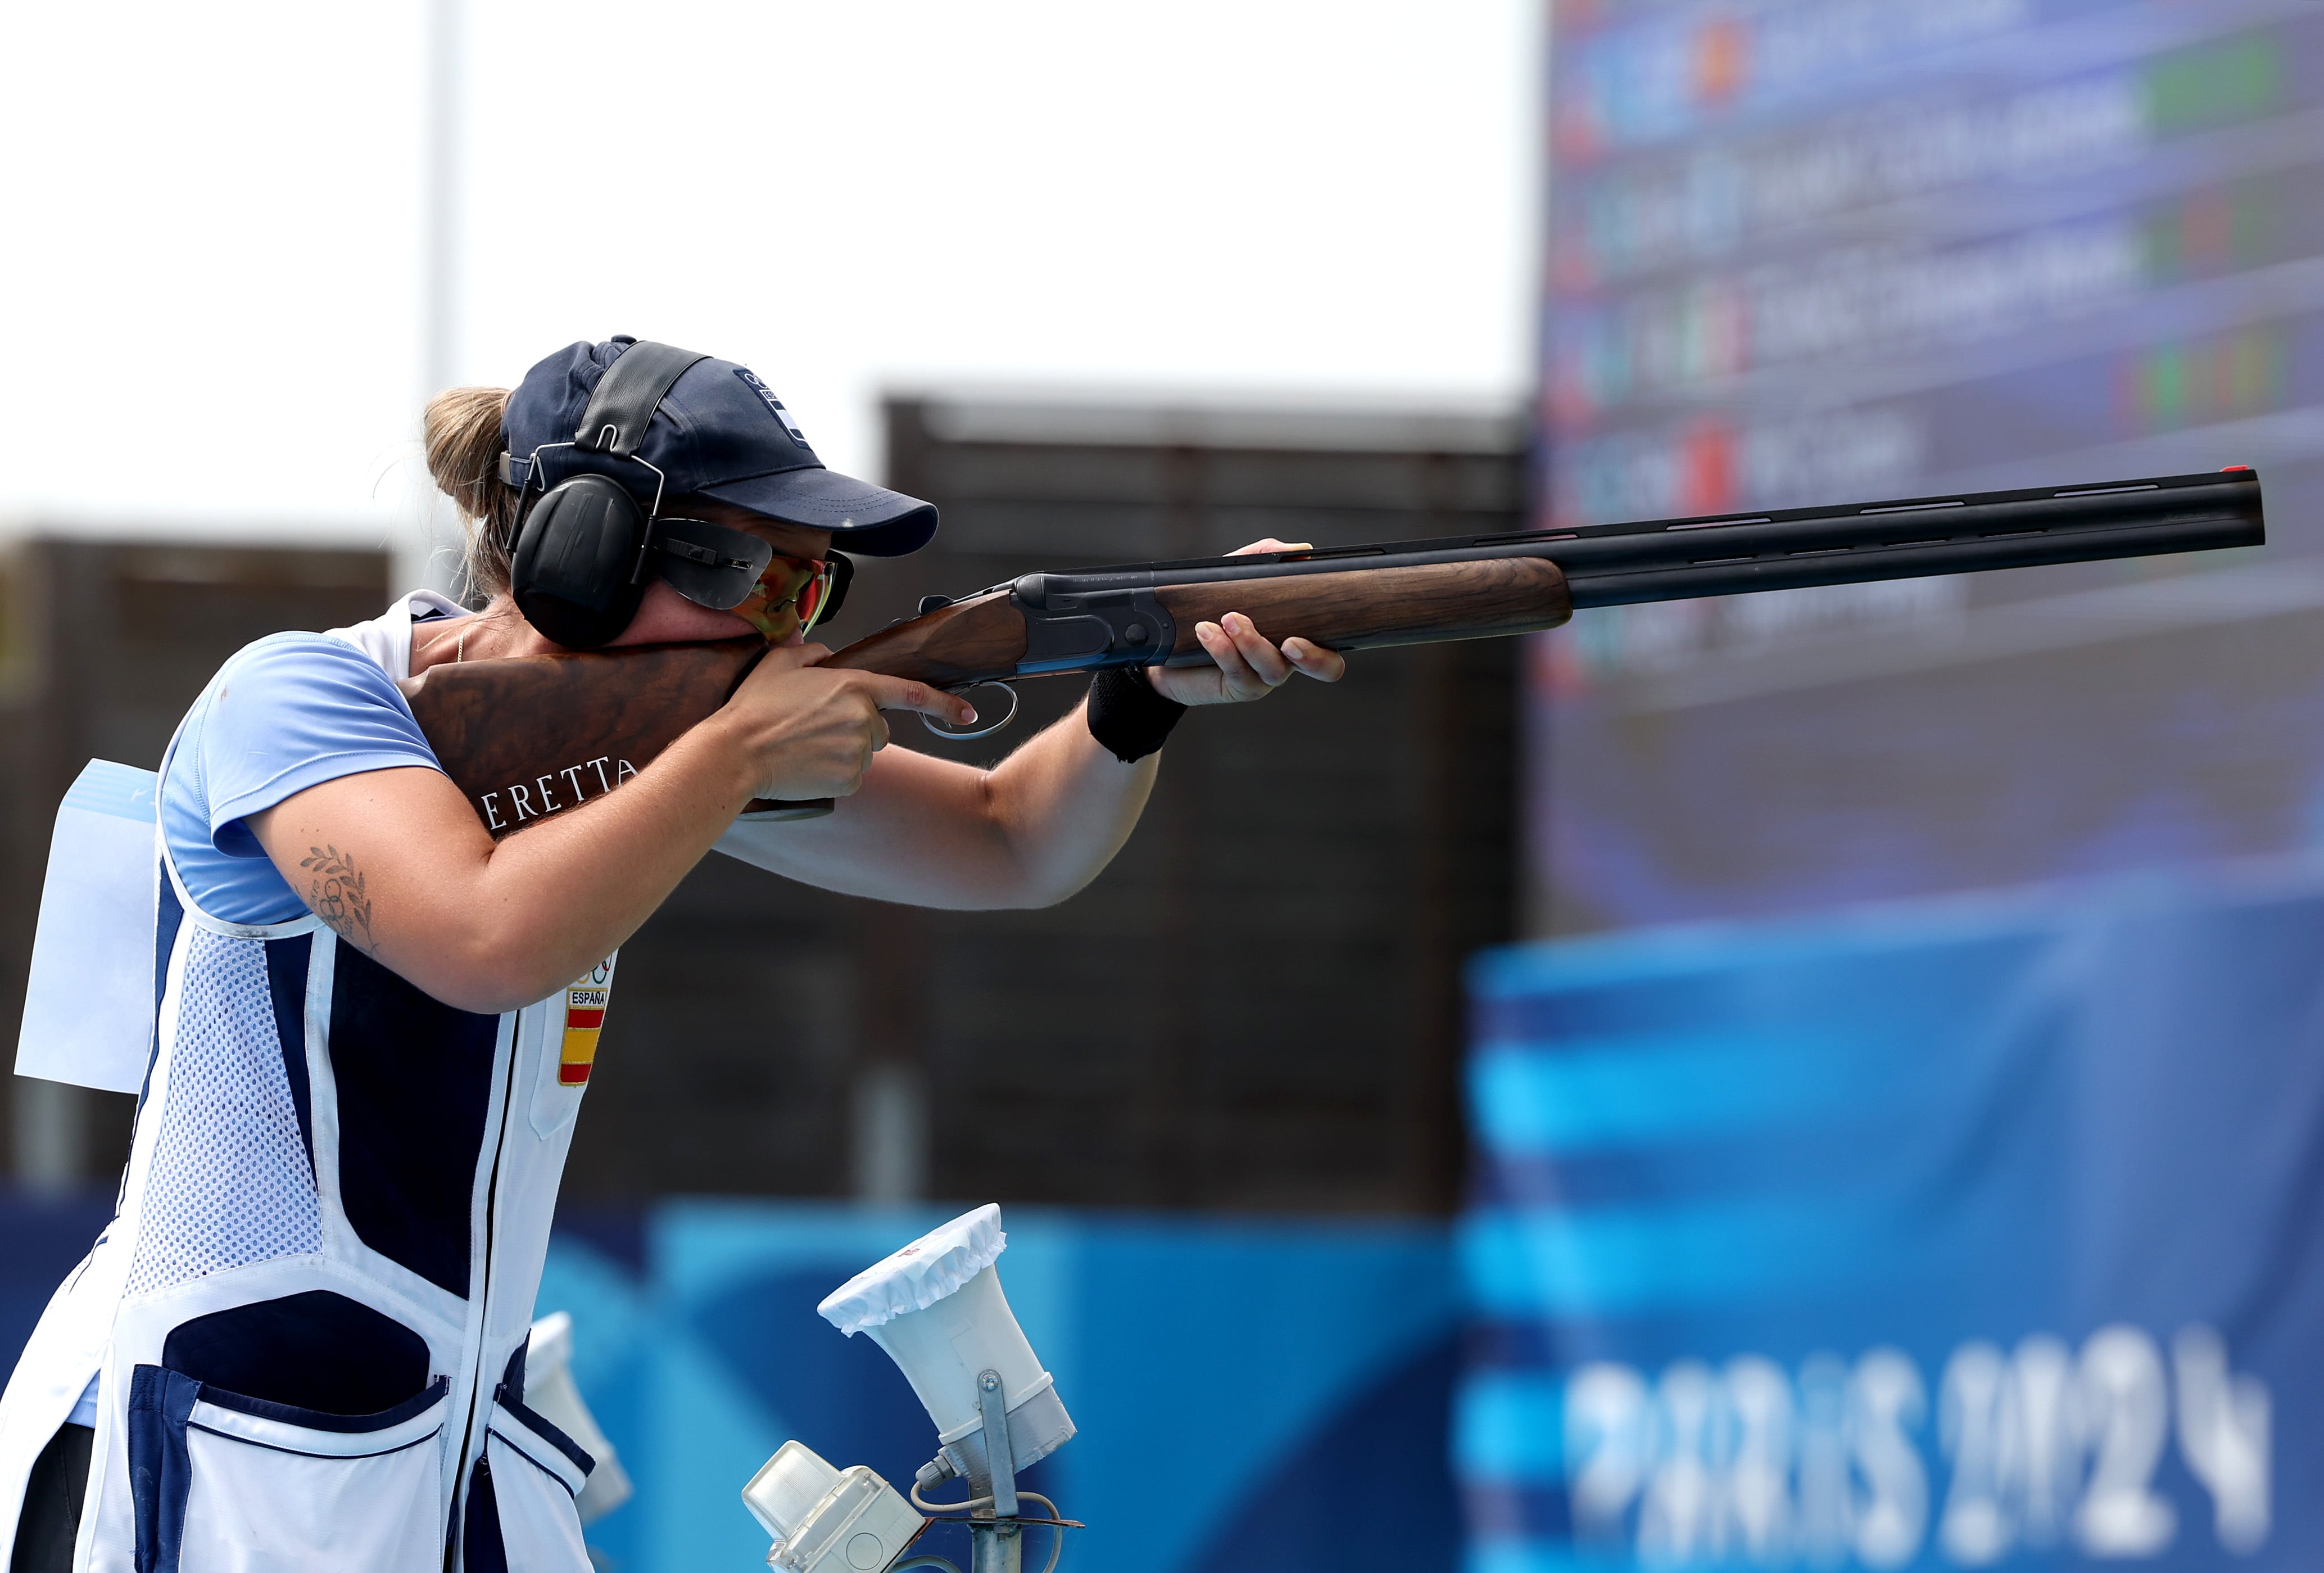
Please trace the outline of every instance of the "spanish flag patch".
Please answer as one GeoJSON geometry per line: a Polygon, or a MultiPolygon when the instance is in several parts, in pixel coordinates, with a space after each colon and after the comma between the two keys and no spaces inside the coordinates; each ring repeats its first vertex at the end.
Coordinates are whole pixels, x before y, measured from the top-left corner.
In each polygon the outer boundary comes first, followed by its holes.
{"type": "Polygon", "coordinates": [[[576,1087],[586,1085],[589,1080],[608,1004],[615,958],[610,957],[588,974],[567,986],[558,1072],[559,1084],[576,1087]]]}

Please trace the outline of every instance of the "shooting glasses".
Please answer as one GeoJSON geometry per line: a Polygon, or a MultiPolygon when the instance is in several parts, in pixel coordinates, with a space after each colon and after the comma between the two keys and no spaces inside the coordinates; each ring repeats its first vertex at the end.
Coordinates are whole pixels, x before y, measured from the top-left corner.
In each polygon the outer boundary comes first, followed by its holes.
{"type": "MultiPolygon", "coordinates": [[[[715,608],[733,611],[752,624],[770,643],[781,643],[796,633],[803,634],[815,627],[839,604],[848,574],[848,559],[836,555],[822,560],[775,556],[751,585],[742,598],[730,607],[715,608]]],[[[669,566],[665,566],[663,578],[672,579],[669,566]]]]}

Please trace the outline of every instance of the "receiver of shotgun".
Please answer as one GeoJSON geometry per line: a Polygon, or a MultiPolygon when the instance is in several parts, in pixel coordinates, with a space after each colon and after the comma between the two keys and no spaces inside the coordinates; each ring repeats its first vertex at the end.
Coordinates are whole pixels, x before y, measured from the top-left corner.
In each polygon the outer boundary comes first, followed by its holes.
{"type": "MultiPolygon", "coordinates": [[[[1237,610],[1275,643],[1296,636],[1338,651],[1526,633],[1561,625],[1578,608],[2264,544],[2262,488],[2255,472],[2241,469],[2092,485],[1163,562],[1024,576],[927,610],[835,652],[828,662],[954,689],[1117,666],[1204,663],[1194,625],[1237,610]]],[[[645,647],[441,665],[402,685],[438,758],[496,837],[608,791],[724,702],[764,648],[748,638],[710,644],[645,647]]],[[[830,811],[824,800],[800,804],[752,803],[745,818],[805,818],[830,811]]]]}

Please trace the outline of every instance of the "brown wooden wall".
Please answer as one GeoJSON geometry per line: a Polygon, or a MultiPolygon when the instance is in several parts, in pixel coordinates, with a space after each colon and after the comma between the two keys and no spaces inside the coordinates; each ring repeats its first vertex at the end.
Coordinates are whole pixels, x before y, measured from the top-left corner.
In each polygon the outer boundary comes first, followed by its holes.
{"type": "MultiPolygon", "coordinates": [[[[59,800],[92,756],[155,769],[179,719],[218,666],[240,646],[272,632],[338,626],[378,615],[389,599],[388,559],[382,551],[31,539],[0,557],[0,1042],[11,1064],[51,827],[59,800]]],[[[37,1089],[5,1075],[12,1171],[23,1177],[45,1133],[51,1155],[69,1155],[72,1180],[109,1186],[126,1157],[132,1100],[122,1095],[37,1089]]]]}
{"type": "MultiPolygon", "coordinates": [[[[1157,797],[1125,851],[1092,887],[1054,910],[983,914],[922,912],[805,891],[714,856],[624,950],[594,1090],[576,1133],[569,1190],[611,1199],[670,1189],[835,1195],[895,1185],[861,1171],[883,1087],[917,1091],[928,1117],[920,1189],[939,1198],[1203,1208],[1440,1211],[1453,1205],[1462,1161],[1456,1092],[1462,958],[1513,933],[1515,644],[1494,642],[1366,654],[1335,689],[1299,681],[1262,705],[1192,714],[1166,750],[1157,797]]],[[[1032,569],[1220,552],[1266,535],[1331,544],[1512,528],[1518,515],[1522,465],[1499,426],[1384,417],[1181,421],[1151,412],[1044,412],[906,401],[890,408],[890,483],[938,504],[945,523],[935,546],[900,563],[866,562],[830,641],[835,645],[910,612],[925,592],[959,594],[1032,569]]],[[[1019,725],[979,745],[944,746],[899,718],[899,742],[968,759],[993,759],[1076,703],[1084,684],[1056,678],[1027,684],[1019,725]]]]}

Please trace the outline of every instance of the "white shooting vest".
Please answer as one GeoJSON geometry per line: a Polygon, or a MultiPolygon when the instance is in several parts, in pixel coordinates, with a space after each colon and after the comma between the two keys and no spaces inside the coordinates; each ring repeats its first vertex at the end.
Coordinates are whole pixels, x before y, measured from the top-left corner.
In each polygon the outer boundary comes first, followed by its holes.
{"type": "MultiPolygon", "coordinates": [[[[74,1568],[96,1573],[330,1568],[336,1573],[591,1572],[573,1502],[591,1466],[587,1454],[522,1405],[524,1349],[573,1121],[589,1074],[613,964],[537,1005],[492,1017],[446,1007],[338,939],[315,917],[259,927],[222,921],[196,908],[157,833],[156,1035],[116,1217],[53,1298],[0,1401],[0,1549],[12,1545],[29,1468],[96,1373],[100,1376],[93,1460],[74,1568]]],[[[404,677],[413,612],[455,607],[423,593],[342,635],[404,677]]]]}

